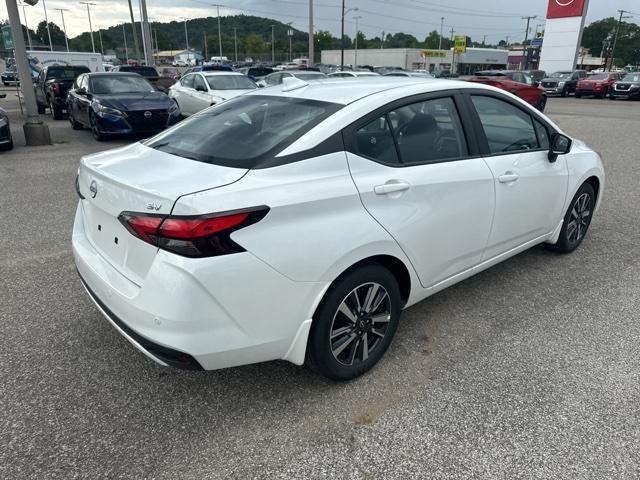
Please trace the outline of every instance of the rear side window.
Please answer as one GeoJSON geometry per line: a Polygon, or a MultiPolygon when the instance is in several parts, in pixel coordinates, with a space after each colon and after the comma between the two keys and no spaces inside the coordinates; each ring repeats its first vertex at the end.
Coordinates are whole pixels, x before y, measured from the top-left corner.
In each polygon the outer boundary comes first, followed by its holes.
{"type": "Polygon", "coordinates": [[[356,131],[356,147],[358,154],[381,163],[394,165],[399,163],[395,143],[386,114],[374,120],[356,131]]]}
{"type": "Polygon", "coordinates": [[[194,75],[190,74],[182,78],[180,82],[183,87],[192,88],[194,87],[194,75]]]}
{"type": "Polygon", "coordinates": [[[462,128],[455,104],[452,98],[447,97],[411,104],[395,110],[389,113],[389,118],[392,124],[402,163],[410,165],[417,164],[438,162],[467,156],[467,148],[462,128]]]}
{"type": "Polygon", "coordinates": [[[144,144],[152,148],[196,161],[224,166],[240,168],[255,168],[303,135],[316,125],[340,109],[342,105],[298,98],[255,95],[237,97],[222,103],[215,107],[204,110],[153,138],[144,144]]]}
{"type": "Polygon", "coordinates": [[[47,70],[47,78],[51,79],[72,80],[82,73],[86,73],[91,72],[89,68],[82,66],[61,66],[59,67],[49,67],[47,70]]]}
{"type": "Polygon", "coordinates": [[[525,150],[531,150],[540,148],[531,115],[509,103],[493,97],[475,95],[471,97],[478,114],[488,143],[490,153],[497,154],[525,150]]]}

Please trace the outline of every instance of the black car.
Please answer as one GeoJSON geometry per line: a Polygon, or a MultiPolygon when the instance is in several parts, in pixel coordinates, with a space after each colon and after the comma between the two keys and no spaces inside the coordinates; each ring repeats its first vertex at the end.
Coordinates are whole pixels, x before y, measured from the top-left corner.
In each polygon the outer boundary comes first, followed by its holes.
{"type": "Polygon", "coordinates": [[[164,93],[156,90],[145,78],[133,73],[107,72],[109,73],[87,73],[79,76],[68,94],[67,107],[72,128],[78,130],[88,126],[97,140],[102,141],[113,135],[148,133],[156,133],[179,121],[181,117],[180,111],[176,103],[164,93]]]}
{"type": "Polygon", "coordinates": [[[40,72],[34,86],[37,105],[39,114],[44,114],[48,107],[51,111],[52,115],[55,120],[62,119],[63,110],[65,110],[67,105],[66,103],[67,93],[77,77],[81,74],[90,72],[89,68],[85,66],[63,65],[44,67],[40,72]]]}
{"type": "Polygon", "coordinates": [[[155,67],[149,66],[140,66],[124,65],[114,66],[111,72],[118,72],[135,73],[140,75],[146,78],[150,82],[156,86],[160,77],[155,67]]]}
{"type": "Polygon", "coordinates": [[[0,76],[1,79],[4,86],[15,85],[19,83],[19,78],[17,70],[15,66],[9,66],[0,76]]]}
{"type": "Polygon", "coordinates": [[[541,85],[547,94],[559,94],[563,97],[565,97],[571,93],[575,93],[577,83],[581,80],[587,78],[587,72],[583,70],[577,70],[573,71],[561,71],[555,72],[542,80],[541,85]]]}
{"type": "Polygon", "coordinates": [[[610,93],[610,99],[616,99],[621,98],[636,99],[640,98],[640,73],[629,73],[624,75],[621,79],[615,82],[612,87],[610,93]]]}
{"type": "MultiPolygon", "coordinates": [[[[4,109],[0,108],[0,150],[9,150],[13,149],[13,143],[12,136],[10,128],[10,122],[7,114],[4,109]]],[[[6,98],[6,93],[0,93],[0,98],[6,98]]]]}

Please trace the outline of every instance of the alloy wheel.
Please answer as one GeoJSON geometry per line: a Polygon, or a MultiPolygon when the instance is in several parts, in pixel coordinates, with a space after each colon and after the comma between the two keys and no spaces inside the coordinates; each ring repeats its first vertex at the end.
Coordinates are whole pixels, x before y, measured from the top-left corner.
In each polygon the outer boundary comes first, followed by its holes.
{"type": "Polygon", "coordinates": [[[590,222],[590,218],[592,213],[591,202],[591,197],[588,193],[584,193],[576,199],[571,210],[566,232],[568,241],[571,243],[578,243],[585,235],[590,222]]]}
{"type": "Polygon", "coordinates": [[[386,335],[391,317],[392,307],[389,294],[383,286],[374,282],[369,282],[361,285],[352,290],[343,300],[334,315],[330,331],[330,348],[335,359],[341,364],[350,366],[355,363],[367,361],[372,352],[376,350],[386,335]]]}

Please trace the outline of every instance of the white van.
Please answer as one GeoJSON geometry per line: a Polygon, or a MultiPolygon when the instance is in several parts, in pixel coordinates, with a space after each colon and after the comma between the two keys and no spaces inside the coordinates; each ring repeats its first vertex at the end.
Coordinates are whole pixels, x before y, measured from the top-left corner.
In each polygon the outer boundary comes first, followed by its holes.
{"type": "Polygon", "coordinates": [[[102,55],[99,53],[75,52],[41,51],[35,51],[31,50],[26,52],[33,76],[37,76],[41,70],[45,67],[56,65],[65,65],[86,66],[93,72],[105,72],[102,55]]]}

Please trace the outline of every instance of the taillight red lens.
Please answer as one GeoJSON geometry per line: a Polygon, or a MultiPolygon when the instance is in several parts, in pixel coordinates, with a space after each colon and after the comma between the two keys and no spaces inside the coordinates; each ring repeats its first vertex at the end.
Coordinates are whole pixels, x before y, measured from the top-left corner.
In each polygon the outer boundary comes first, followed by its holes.
{"type": "Polygon", "coordinates": [[[60,85],[58,83],[54,83],[53,85],[53,89],[54,93],[59,94],[60,92],[60,85]]]}
{"type": "Polygon", "coordinates": [[[246,210],[200,216],[170,216],[130,212],[123,212],[119,215],[119,219],[130,233],[144,241],[165,250],[189,257],[208,257],[240,252],[245,250],[230,238],[231,233],[261,220],[269,211],[269,207],[254,207],[246,210]]]}

